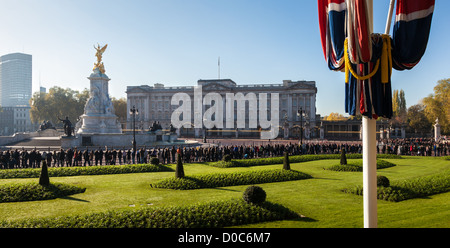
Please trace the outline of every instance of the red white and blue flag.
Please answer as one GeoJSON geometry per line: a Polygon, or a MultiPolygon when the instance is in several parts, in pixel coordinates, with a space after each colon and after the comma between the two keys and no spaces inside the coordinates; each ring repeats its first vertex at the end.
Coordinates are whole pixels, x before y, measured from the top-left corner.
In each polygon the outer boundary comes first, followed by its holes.
{"type": "Polygon", "coordinates": [[[393,67],[398,70],[411,69],[419,62],[425,52],[427,46],[435,4],[435,0],[397,0],[396,13],[393,35],[393,67]]]}
{"type": "Polygon", "coordinates": [[[346,6],[345,0],[318,0],[319,10],[319,18],[320,32],[323,51],[325,58],[326,59],[330,70],[342,70],[344,67],[344,42],[346,38],[346,32],[345,28],[346,14],[347,7],[346,6]]]}
{"type": "Polygon", "coordinates": [[[347,77],[345,87],[345,111],[351,115],[361,114],[375,119],[379,117],[391,118],[393,114],[392,107],[391,76],[391,68],[401,70],[413,68],[421,59],[426,49],[431,25],[432,16],[434,9],[434,0],[397,0],[397,9],[392,38],[381,34],[373,34],[371,29],[373,20],[372,11],[368,0],[318,0],[319,23],[322,47],[329,69],[336,71],[341,71],[345,68],[347,77]],[[345,43],[347,38],[348,63],[346,67],[345,43]]]}

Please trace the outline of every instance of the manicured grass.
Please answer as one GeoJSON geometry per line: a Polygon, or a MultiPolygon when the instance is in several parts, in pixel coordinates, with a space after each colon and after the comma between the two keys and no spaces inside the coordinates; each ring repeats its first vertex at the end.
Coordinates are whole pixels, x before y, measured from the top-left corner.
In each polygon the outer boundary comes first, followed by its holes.
{"type": "MultiPolygon", "coordinates": [[[[59,182],[86,188],[86,192],[52,200],[25,202],[0,203],[0,220],[20,220],[34,218],[64,216],[104,212],[110,210],[120,210],[191,205],[208,202],[242,198],[242,194],[248,185],[201,189],[184,191],[150,188],[150,184],[166,178],[174,177],[174,172],[164,172],[64,177],[50,177],[51,182],[59,182]],[[41,209],[46,211],[35,211],[41,209]]],[[[308,217],[308,222],[300,219],[267,222],[239,226],[242,227],[304,227],[308,228],[325,227],[363,227],[363,198],[357,195],[342,193],[342,189],[362,184],[362,172],[339,172],[322,169],[340,162],[337,158],[298,163],[291,163],[291,169],[303,172],[314,178],[304,180],[258,184],[267,192],[267,201],[281,205],[299,214],[308,217]]],[[[450,210],[449,206],[450,192],[397,202],[378,201],[378,227],[433,227],[450,228],[450,210]]],[[[450,169],[450,161],[441,158],[405,157],[401,159],[383,159],[397,165],[396,166],[379,170],[378,174],[387,176],[391,182],[436,174],[450,169]]],[[[227,168],[218,168],[202,164],[185,164],[184,168],[186,176],[216,173],[235,173],[258,170],[281,169],[281,164],[273,165],[227,168]]],[[[27,178],[25,179],[0,179],[0,184],[36,182],[38,178],[27,178]]],[[[167,166],[174,170],[174,165],[167,166]]]]}

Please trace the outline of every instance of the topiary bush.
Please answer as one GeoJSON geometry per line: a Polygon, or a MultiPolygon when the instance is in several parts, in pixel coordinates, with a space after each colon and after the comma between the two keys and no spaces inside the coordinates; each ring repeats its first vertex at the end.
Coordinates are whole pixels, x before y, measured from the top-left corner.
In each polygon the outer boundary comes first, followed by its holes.
{"type": "Polygon", "coordinates": [[[181,155],[179,152],[177,155],[177,161],[175,175],[176,178],[183,178],[185,176],[184,171],[181,155]]]}
{"type": "Polygon", "coordinates": [[[266,199],[266,193],[261,187],[252,185],[254,186],[250,186],[244,191],[243,195],[243,199],[248,203],[258,204],[262,204],[266,199]]]}
{"type": "Polygon", "coordinates": [[[289,156],[287,152],[284,153],[283,165],[283,169],[286,170],[290,170],[290,167],[289,156]]]}
{"type": "Polygon", "coordinates": [[[387,177],[381,175],[377,175],[377,187],[381,187],[380,186],[384,187],[388,187],[390,186],[390,182],[387,177]]]}
{"type": "Polygon", "coordinates": [[[231,155],[227,154],[223,156],[222,160],[225,162],[230,162],[232,158],[231,155]]]}
{"type": "Polygon", "coordinates": [[[159,165],[159,161],[160,162],[158,158],[154,157],[153,156],[150,160],[150,164],[155,165],[159,165]]]}
{"type": "Polygon", "coordinates": [[[340,164],[343,165],[347,165],[347,161],[345,149],[343,148],[341,149],[340,164]]]}
{"type": "Polygon", "coordinates": [[[40,175],[39,180],[39,184],[43,186],[48,186],[50,183],[48,172],[48,169],[46,161],[45,160],[42,162],[42,166],[40,175]]]}

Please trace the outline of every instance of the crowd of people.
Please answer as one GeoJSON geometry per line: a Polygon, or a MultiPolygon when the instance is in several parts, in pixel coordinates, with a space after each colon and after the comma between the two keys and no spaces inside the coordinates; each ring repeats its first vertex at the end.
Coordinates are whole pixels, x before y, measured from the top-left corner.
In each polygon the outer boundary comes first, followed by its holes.
{"type": "MultiPolygon", "coordinates": [[[[348,153],[362,153],[362,146],[360,142],[329,142],[305,143],[300,146],[296,143],[292,143],[285,144],[234,145],[225,145],[205,147],[201,146],[181,147],[140,148],[135,151],[132,149],[111,149],[98,147],[98,149],[62,149],[55,151],[39,151],[35,149],[28,151],[24,149],[20,150],[19,149],[0,151],[0,169],[28,168],[40,168],[41,161],[45,160],[48,166],[53,167],[87,166],[102,165],[130,164],[149,163],[152,157],[158,158],[160,163],[167,164],[176,162],[176,154],[180,153],[184,163],[197,162],[212,162],[222,160],[223,156],[228,154],[234,159],[238,159],[259,158],[281,156],[286,152],[291,155],[312,154],[337,154],[343,149],[348,153]]],[[[387,154],[433,156],[443,156],[450,155],[449,143],[437,143],[430,139],[391,139],[389,140],[379,140],[377,146],[377,152],[387,154]]]]}
{"type": "Polygon", "coordinates": [[[377,153],[385,153],[401,155],[422,156],[446,156],[450,155],[450,142],[435,142],[434,139],[428,138],[408,138],[404,139],[388,139],[379,141],[377,147],[377,153]]]}

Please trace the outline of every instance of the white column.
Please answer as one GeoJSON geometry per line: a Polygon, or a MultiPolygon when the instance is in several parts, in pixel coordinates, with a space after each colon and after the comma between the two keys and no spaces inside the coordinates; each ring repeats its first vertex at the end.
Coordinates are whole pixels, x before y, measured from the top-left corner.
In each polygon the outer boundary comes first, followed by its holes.
{"type": "Polygon", "coordinates": [[[377,186],[376,163],[376,120],[363,116],[362,122],[363,128],[362,132],[363,136],[363,187],[364,209],[364,228],[377,228],[377,186]]]}

